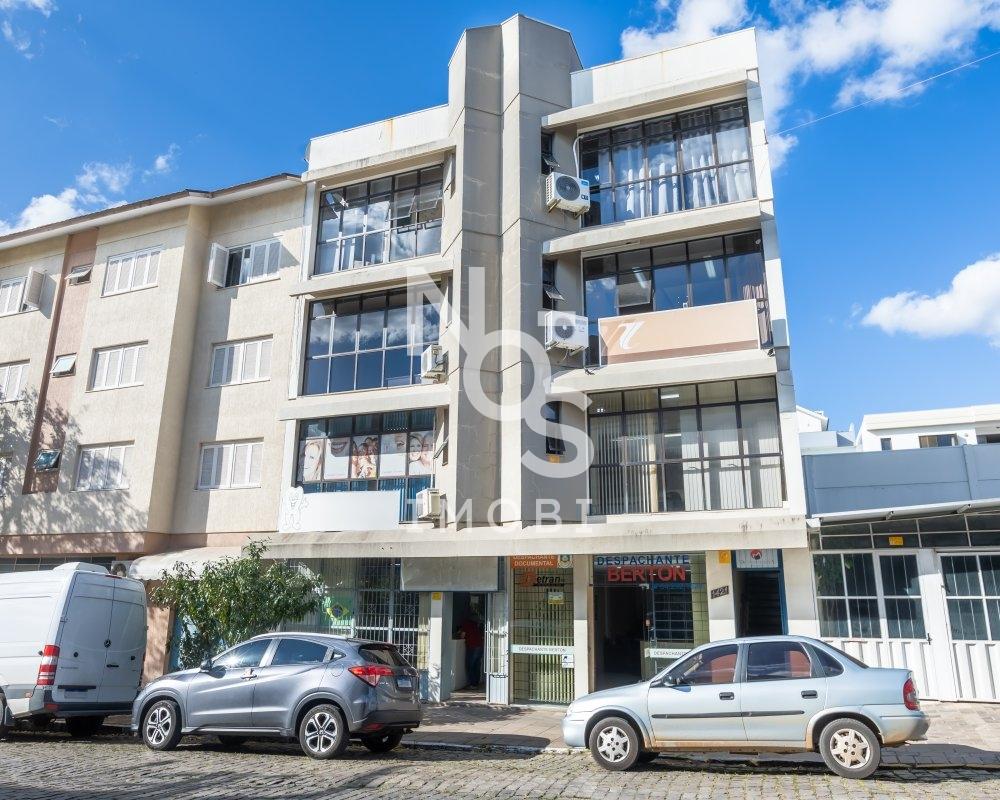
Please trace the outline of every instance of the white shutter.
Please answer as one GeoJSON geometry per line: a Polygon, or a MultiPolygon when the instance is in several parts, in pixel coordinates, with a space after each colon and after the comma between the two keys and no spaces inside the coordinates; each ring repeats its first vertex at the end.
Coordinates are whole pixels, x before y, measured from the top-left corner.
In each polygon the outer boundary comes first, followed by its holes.
{"type": "Polygon", "coordinates": [[[87,490],[91,488],[91,482],[93,471],[93,450],[89,448],[85,448],[81,450],[76,488],[79,490],[87,490]]]}
{"type": "Polygon", "coordinates": [[[249,478],[248,476],[250,460],[250,445],[244,444],[236,444],[232,446],[233,448],[233,464],[231,485],[240,487],[248,485],[249,478]]]}
{"type": "Polygon", "coordinates": [[[152,285],[156,283],[158,279],[158,264],[160,257],[160,251],[157,250],[150,253],[147,269],[146,281],[147,285],[152,285]]]}
{"type": "Polygon", "coordinates": [[[118,488],[129,488],[130,482],[129,483],[128,463],[131,459],[131,453],[134,448],[130,445],[126,445],[121,448],[120,465],[120,470],[118,488]]]}
{"type": "Polygon", "coordinates": [[[233,444],[227,444],[218,446],[215,468],[214,479],[214,485],[221,488],[229,488],[232,483],[232,468],[233,444]]]}
{"type": "Polygon", "coordinates": [[[120,385],[130,385],[136,383],[135,374],[137,353],[140,348],[136,347],[128,347],[123,349],[122,353],[121,374],[120,385]]]}
{"type": "Polygon", "coordinates": [[[213,352],[213,359],[210,378],[211,385],[216,386],[226,385],[232,382],[233,368],[235,345],[222,345],[215,348],[213,352]]]}
{"type": "Polygon", "coordinates": [[[5,366],[0,366],[0,402],[6,401],[11,392],[7,385],[12,376],[11,373],[13,367],[5,366]]]}
{"type": "Polygon", "coordinates": [[[120,348],[107,351],[108,361],[106,383],[107,388],[121,386],[122,380],[121,371],[122,351],[120,348]]]}
{"type": "Polygon", "coordinates": [[[267,243],[253,244],[251,248],[250,265],[250,271],[247,280],[255,280],[264,276],[267,263],[267,243]]]}
{"type": "Polygon", "coordinates": [[[133,287],[133,278],[134,256],[127,256],[120,260],[118,279],[116,292],[127,292],[133,287]]]}
{"type": "Polygon", "coordinates": [[[147,276],[148,254],[144,252],[136,255],[134,265],[134,275],[132,283],[133,288],[147,285],[147,276]]]}
{"type": "Polygon", "coordinates": [[[29,272],[27,278],[22,305],[22,310],[38,310],[40,307],[42,290],[44,283],[45,273],[39,270],[32,268],[29,272]]]}
{"type": "Polygon", "coordinates": [[[92,384],[92,389],[103,389],[107,384],[107,372],[109,357],[109,351],[97,351],[92,384]]]}
{"type": "Polygon", "coordinates": [[[204,446],[202,450],[198,484],[199,488],[212,488],[215,474],[215,464],[218,448],[213,446],[204,446]]]}
{"type": "Polygon", "coordinates": [[[260,348],[260,341],[244,342],[242,346],[243,353],[241,373],[239,377],[239,381],[250,381],[258,378],[258,363],[260,348]]]}
{"type": "Polygon", "coordinates": [[[280,265],[281,244],[277,239],[267,243],[266,275],[273,275],[277,273],[280,265]]]}
{"type": "Polygon", "coordinates": [[[261,486],[262,443],[258,442],[250,445],[250,465],[248,486],[261,486]]]}
{"type": "Polygon", "coordinates": [[[89,488],[94,489],[100,489],[105,487],[106,483],[108,448],[92,448],[91,452],[93,458],[90,477],[89,488]]]}
{"type": "Polygon", "coordinates": [[[266,339],[261,342],[260,363],[258,373],[258,378],[267,378],[270,374],[270,369],[272,346],[272,339],[266,339]]]}
{"type": "Polygon", "coordinates": [[[210,249],[208,268],[208,281],[213,284],[219,287],[225,287],[229,253],[228,250],[220,245],[213,243],[210,249]]]}
{"type": "Polygon", "coordinates": [[[119,259],[110,259],[107,263],[103,293],[106,295],[115,293],[117,290],[117,280],[120,264],[119,259]]]}
{"type": "Polygon", "coordinates": [[[136,353],[133,377],[133,382],[137,384],[142,384],[144,377],[144,368],[145,354],[147,349],[147,345],[141,345],[134,348],[136,353]]]}

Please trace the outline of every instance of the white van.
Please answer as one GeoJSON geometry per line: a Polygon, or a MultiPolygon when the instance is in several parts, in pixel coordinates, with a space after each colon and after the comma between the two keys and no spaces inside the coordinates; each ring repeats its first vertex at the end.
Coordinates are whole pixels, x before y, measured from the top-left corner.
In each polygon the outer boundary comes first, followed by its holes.
{"type": "Polygon", "coordinates": [[[129,713],[140,686],[146,643],[146,596],[142,582],[111,575],[104,567],[83,563],[66,563],[51,570],[0,575],[0,737],[19,720],[43,722],[55,718],[66,719],[68,731],[75,736],[86,736],[98,731],[106,715],[129,713]]]}

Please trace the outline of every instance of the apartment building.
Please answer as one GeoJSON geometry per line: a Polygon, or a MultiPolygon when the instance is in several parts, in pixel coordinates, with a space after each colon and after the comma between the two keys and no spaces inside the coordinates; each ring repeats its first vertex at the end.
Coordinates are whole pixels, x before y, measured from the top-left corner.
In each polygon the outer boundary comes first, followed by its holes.
{"type": "MultiPolygon", "coordinates": [[[[444,699],[469,682],[457,629],[470,620],[485,627],[485,695],[492,702],[564,702],[593,689],[647,677],[695,644],[736,634],[817,631],[788,332],[754,33],[748,30],[634,59],[583,69],[569,32],[517,15],[498,25],[465,30],[447,66],[448,103],[310,140],[302,176],[282,175],[216,192],[184,192],[0,238],[0,298],[11,313],[0,318],[0,389],[17,381],[4,410],[19,416],[19,427],[5,427],[2,555],[8,566],[79,557],[132,560],[131,574],[150,580],[176,561],[202,562],[235,553],[248,538],[268,539],[270,556],[300,563],[323,575],[326,595],[319,613],[288,625],[395,641],[422,673],[427,697],[444,699]]],[[[157,611],[146,675],[163,670],[172,621],[157,611]]]]}
{"type": "Polygon", "coordinates": [[[857,442],[859,449],[866,451],[942,447],[976,444],[991,444],[1000,443],[1000,403],[953,408],[933,409],[909,412],[870,414],[864,416],[858,433],[857,442]]]}

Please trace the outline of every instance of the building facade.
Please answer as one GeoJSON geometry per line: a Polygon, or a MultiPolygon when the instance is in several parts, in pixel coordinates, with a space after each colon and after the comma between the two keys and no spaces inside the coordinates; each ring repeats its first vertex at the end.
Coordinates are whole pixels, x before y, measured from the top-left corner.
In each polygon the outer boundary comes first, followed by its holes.
{"type": "MultiPolygon", "coordinates": [[[[234,553],[250,538],[268,540],[269,556],[305,564],[324,578],[325,600],[313,618],[288,624],[395,641],[423,673],[425,696],[441,700],[471,681],[459,631],[471,621],[483,627],[485,694],[490,701],[565,703],[592,689],[647,677],[696,643],[743,633],[817,632],[787,322],[754,33],[749,30],[635,59],[583,69],[569,32],[517,15],[499,25],[466,30],[447,66],[448,104],[311,139],[302,176],[283,175],[217,192],[184,192],[0,238],[0,388],[5,404],[2,569],[70,558],[129,560],[132,574],[151,580],[176,561],[202,562],[234,553]],[[571,214],[553,196],[554,174],[589,182],[590,204],[571,214]]],[[[165,668],[172,620],[154,611],[147,676],[165,668]]]]}
{"type": "Polygon", "coordinates": [[[871,414],[864,416],[857,437],[858,448],[865,451],[942,447],[978,444],[1000,444],[1000,403],[956,408],[934,409],[921,411],[871,414]]]}

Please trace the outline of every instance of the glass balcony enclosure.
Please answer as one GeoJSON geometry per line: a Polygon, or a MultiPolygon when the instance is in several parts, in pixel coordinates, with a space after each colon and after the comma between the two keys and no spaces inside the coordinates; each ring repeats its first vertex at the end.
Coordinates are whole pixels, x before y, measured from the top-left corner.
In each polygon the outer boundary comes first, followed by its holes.
{"type": "Polygon", "coordinates": [[[749,122],[746,102],[739,101],[628,124],[587,134],[580,141],[581,177],[589,181],[591,188],[591,208],[582,221],[586,227],[745,200],[756,197],[749,138],[749,122]]]}
{"type": "Polygon", "coordinates": [[[766,344],[771,340],[767,313],[765,273],[760,231],[743,233],[641,249],[584,259],[585,313],[589,319],[590,343],[587,353],[588,364],[602,363],[602,350],[599,332],[599,320],[606,318],[753,299],[757,301],[761,343],[766,344]]]}
{"type": "Polygon", "coordinates": [[[590,470],[591,514],[602,515],[781,507],[785,495],[780,430],[774,377],[738,380],[592,394],[587,421],[595,455],[590,470]]]}
{"type": "Polygon", "coordinates": [[[442,166],[428,168],[333,189],[321,192],[316,257],[313,273],[318,275],[439,253],[442,212],[442,166]]]}
{"type": "Polygon", "coordinates": [[[400,519],[407,522],[415,519],[415,498],[419,490],[432,486],[435,418],[435,409],[418,410],[336,417],[303,421],[299,427],[299,457],[296,482],[306,493],[333,492],[400,491],[400,519]]]}

